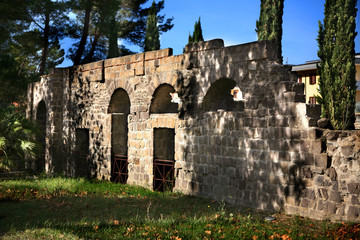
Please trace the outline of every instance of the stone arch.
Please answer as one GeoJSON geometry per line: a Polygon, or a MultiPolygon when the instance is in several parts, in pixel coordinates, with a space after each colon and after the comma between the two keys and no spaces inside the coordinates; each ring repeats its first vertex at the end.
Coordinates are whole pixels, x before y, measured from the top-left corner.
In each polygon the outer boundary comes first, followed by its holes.
{"type": "Polygon", "coordinates": [[[222,78],[211,84],[211,85],[206,93],[202,103],[201,108],[206,111],[215,111],[221,109],[228,110],[232,110],[234,106],[234,102],[233,98],[231,94],[231,90],[235,87],[236,83],[235,81],[227,78],[222,78]]]}
{"type": "Polygon", "coordinates": [[[111,97],[108,109],[108,113],[111,114],[111,180],[115,182],[123,183],[127,183],[128,169],[128,116],[130,112],[130,99],[128,94],[123,88],[119,88],[114,91],[111,97]]]}
{"type": "MultiPolygon", "coordinates": [[[[115,80],[109,81],[110,82],[108,86],[107,87],[108,96],[112,97],[116,91],[117,91],[120,89],[124,90],[127,94],[130,100],[130,97],[133,92],[133,88],[131,84],[132,83],[124,80],[126,79],[119,79],[115,80]]],[[[111,98],[110,101],[111,103],[111,98]]],[[[131,103],[131,100],[130,101],[131,103]]]]}
{"type": "Polygon", "coordinates": [[[36,137],[38,142],[39,142],[41,147],[40,149],[40,153],[39,157],[36,161],[35,166],[35,171],[41,172],[45,170],[45,162],[46,142],[46,136],[47,116],[47,108],[44,100],[41,100],[38,104],[36,110],[36,124],[37,122],[39,128],[39,132],[36,137]]]}
{"type": "Polygon", "coordinates": [[[113,93],[111,97],[108,109],[108,113],[112,114],[113,113],[122,113],[128,115],[130,112],[130,99],[128,94],[125,89],[121,88],[117,88],[113,93]]]}
{"type": "Polygon", "coordinates": [[[177,113],[178,108],[178,104],[174,103],[171,102],[171,97],[170,93],[174,93],[175,91],[174,87],[169,84],[164,83],[166,84],[161,84],[154,92],[153,96],[152,97],[150,108],[150,114],[158,113],[177,113]]]}

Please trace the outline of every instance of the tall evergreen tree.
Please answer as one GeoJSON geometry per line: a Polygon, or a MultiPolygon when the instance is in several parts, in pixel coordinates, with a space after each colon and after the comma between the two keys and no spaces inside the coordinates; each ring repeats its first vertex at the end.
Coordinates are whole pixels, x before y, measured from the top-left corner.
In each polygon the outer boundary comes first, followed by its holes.
{"type": "MultiPolygon", "coordinates": [[[[126,55],[134,53],[122,45],[119,46],[118,42],[120,39],[127,42],[144,48],[144,42],[146,30],[146,22],[150,7],[144,9],[143,5],[149,0],[109,0],[105,1],[101,0],[73,0],[74,8],[77,12],[77,21],[74,25],[75,30],[72,37],[79,40],[69,51],[69,56],[73,61],[75,65],[101,59],[126,55]],[[90,4],[91,7],[85,8],[90,4]]],[[[160,33],[168,31],[173,27],[172,18],[165,19],[165,15],[158,14],[164,7],[164,0],[155,3],[158,23],[158,28],[160,33]]]]}
{"type": "Polygon", "coordinates": [[[319,85],[319,90],[320,96],[318,99],[322,107],[322,117],[329,118],[332,124],[335,129],[351,129],[354,127],[355,115],[355,97],[356,91],[355,68],[355,44],[354,42],[356,34],[355,30],[356,6],[356,0],[326,0],[325,5],[325,16],[323,25],[320,22],[318,40],[319,48],[318,55],[321,61],[318,67],[318,72],[320,76],[319,85]]]}
{"type": "Polygon", "coordinates": [[[202,35],[202,30],[201,25],[200,18],[199,16],[199,20],[195,22],[193,35],[189,34],[188,44],[197,42],[204,41],[203,34],[202,35]]]}
{"type": "MultiPolygon", "coordinates": [[[[33,0],[32,3],[28,9],[28,14],[32,21],[34,27],[30,30],[32,31],[36,30],[41,36],[41,53],[39,65],[39,74],[41,75],[47,72],[49,52],[51,45],[58,45],[59,39],[62,39],[65,35],[65,30],[67,27],[66,22],[67,24],[68,18],[67,14],[68,9],[66,5],[63,1],[39,0],[33,0]]],[[[65,53],[62,50],[61,53],[65,53]]]]}
{"type": "Polygon", "coordinates": [[[149,10],[149,14],[147,20],[146,32],[144,45],[144,51],[148,51],[159,50],[160,48],[159,29],[157,25],[158,24],[156,8],[156,6],[154,0],[151,7],[149,10]]]}
{"type": "Polygon", "coordinates": [[[259,19],[256,23],[256,31],[258,36],[258,40],[272,40],[276,42],[277,51],[279,60],[282,62],[282,46],[281,42],[282,38],[282,20],[284,4],[284,0],[261,0],[260,11],[260,15],[259,19]]]}

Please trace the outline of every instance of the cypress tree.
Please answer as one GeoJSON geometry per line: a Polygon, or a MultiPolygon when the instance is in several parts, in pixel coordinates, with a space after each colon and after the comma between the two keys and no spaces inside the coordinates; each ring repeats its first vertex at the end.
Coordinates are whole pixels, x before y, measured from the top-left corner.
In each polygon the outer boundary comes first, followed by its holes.
{"type": "Polygon", "coordinates": [[[202,30],[201,25],[200,18],[199,16],[199,20],[195,22],[193,35],[189,34],[189,37],[188,44],[197,42],[204,41],[203,34],[202,35],[202,30]]]}
{"type": "Polygon", "coordinates": [[[145,44],[144,51],[148,51],[159,50],[160,48],[159,29],[157,25],[158,21],[157,16],[156,6],[154,0],[153,3],[150,9],[149,10],[149,14],[147,19],[147,23],[145,40],[145,44]]]}
{"type": "Polygon", "coordinates": [[[260,15],[259,19],[256,23],[256,31],[258,36],[258,40],[272,40],[276,42],[277,51],[279,60],[282,62],[282,47],[281,43],[282,37],[282,20],[284,4],[284,0],[261,0],[260,11],[260,15]]]}
{"type": "Polygon", "coordinates": [[[319,89],[320,97],[318,98],[319,102],[322,106],[322,117],[329,118],[333,127],[338,130],[343,129],[351,129],[354,127],[355,115],[355,97],[356,91],[355,68],[355,45],[354,41],[356,34],[355,30],[356,6],[356,0],[326,0],[325,5],[325,16],[323,24],[319,23],[319,29],[318,42],[319,48],[318,55],[320,59],[320,64],[318,67],[318,72],[320,76],[319,85],[319,89]]]}

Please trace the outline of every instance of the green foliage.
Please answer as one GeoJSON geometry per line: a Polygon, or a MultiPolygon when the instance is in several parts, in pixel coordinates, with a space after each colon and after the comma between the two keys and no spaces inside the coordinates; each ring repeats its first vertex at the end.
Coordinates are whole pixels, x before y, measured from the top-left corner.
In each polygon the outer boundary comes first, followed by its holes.
{"type": "Polygon", "coordinates": [[[199,20],[195,22],[193,35],[189,34],[188,44],[197,42],[204,41],[203,34],[202,35],[202,30],[201,25],[200,18],[199,16],[199,20]]]}
{"type": "MultiPolygon", "coordinates": [[[[137,0],[133,1],[127,0],[122,1],[114,0],[105,1],[97,0],[78,0],[72,2],[72,10],[77,16],[77,20],[71,31],[73,39],[80,39],[69,51],[69,56],[73,61],[75,65],[101,59],[122,56],[134,53],[118,43],[120,39],[139,46],[144,49],[147,21],[151,7],[145,8],[142,6],[149,0],[137,0]]],[[[160,34],[169,30],[173,27],[172,18],[165,19],[165,15],[158,14],[164,7],[164,0],[154,3],[157,19],[157,27],[160,34]]]]}
{"type": "Polygon", "coordinates": [[[34,0],[29,4],[27,12],[32,21],[32,26],[31,24],[28,31],[37,33],[39,34],[40,42],[36,42],[40,45],[41,52],[40,50],[38,68],[39,74],[42,75],[48,73],[49,65],[53,67],[53,63],[60,63],[63,61],[64,51],[60,49],[59,40],[65,37],[68,24],[68,8],[66,4],[62,1],[42,0],[34,0]],[[52,56],[49,55],[51,50],[52,56]],[[55,57],[55,59],[49,59],[55,57]],[[57,54],[55,51],[58,50],[57,54]],[[52,62],[48,62],[52,60],[52,62]]]}
{"type": "Polygon", "coordinates": [[[351,129],[354,127],[355,115],[355,97],[356,91],[355,68],[355,48],[354,40],[356,35],[355,30],[356,6],[356,0],[327,0],[325,4],[325,14],[324,23],[319,23],[319,34],[317,39],[319,47],[318,55],[321,61],[318,67],[318,72],[320,76],[319,85],[319,102],[322,106],[322,117],[329,118],[332,124],[335,129],[351,129]]]}
{"type": "Polygon", "coordinates": [[[1,16],[0,19],[0,25],[7,29],[4,34],[0,34],[0,39],[1,55],[7,54],[13,57],[21,66],[21,70],[27,74],[33,74],[36,72],[41,75],[47,73],[50,68],[63,61],[64,54],[64,50],[60,49],[59,41],[66,36],[67,23],[68,19],[67,13],[67,7],[63,1],[39,0],[31,0],[20,1],[16,0],[14,1],[8,1],[5,5],[5,10],[0,7],[1,16]]]}
{"type": "Polygon", "coordinates": [[[27,87],[28,80],[24,74],[21,70],[21,66],[14,58],[7,54],[3,55],[0,55],[0,83],[1,81],[0,88],[0,104],[6,104],[4,103],[10,104],[14,102],[23,102],[27,87]]]}
{"type": "Polygon", "coordinates": [[[158,23],[156,8],[155,2],[154,0],[151,7],[149,10],[149,14],[147,20],[146,32],[144,46],[144,51],[148,51],[159,50],[160,48],[159,29],[157,25],[158,23]]]}
{"type": "Polygon", "coordinates": [[[284,4],[284,0],[261,0],[260,11],[260,15],[259,19],[256,23],[256,31],[258,36],[258,40],[272,40],[276,42],[277,50],[279,59],[282,63],[282,43],[281,45],[282,37],[282,20],[284,4]]]}
{"type": "Polygon", "coordinates": [[[3,106],[0,110],[0,170],[7,171],[16,168],[22,168],[24,163],[24,159],[36,159],[38,150],[38,145],[35,139],[36,127],[34,124],[24,117],[22,113],[18,112],[14,107],[9,107],[3,106]]]}
{"type": "Polygon", "coordinates": [[[11,41],[11,35],[21,32],[28,27],[31,21],[27,13],[27,7],[29,3],[29,0],[13,0],[11,1],[1,1],[0,8],[0,50],[3,51],[8,48],[11,41]]]}

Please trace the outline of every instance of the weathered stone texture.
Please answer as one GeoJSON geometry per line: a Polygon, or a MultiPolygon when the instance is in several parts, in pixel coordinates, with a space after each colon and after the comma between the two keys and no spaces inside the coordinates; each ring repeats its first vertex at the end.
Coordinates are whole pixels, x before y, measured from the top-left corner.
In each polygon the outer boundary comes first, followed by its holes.
{"type": "Polygon", "coordinates": [[[359,136],[349,132],[324,132],[308,125],[319,120],[319,108],[304,104],[303,85],[296,82],[297,77],[291,73],[289,67],[278,64],[273,44],[267,41],[257,42],[223,48],[222,39],[188,45],[184,54],[172,57],[172,49],[167,49],[100,61],[67,69],[58,69],[53,73],[30,85],[28,93],[29,106],[27,112],[29,118],[35,118],[38,104],[42,100],[46,103],[48,118],[47,126],[46,167],[47,172],[59,171],[71,176],[76,175],[76,129],[89,129],[88,173],[92,177],[111,180],[113,154],[125,154],[128,159],[128,183],[154,188],[154,168],[155,148],[166,144],[154,140],[157,129],[172,129],[174,133],[174,190],[189,194],[200,195],[248,207],[270,210],[284,210],[288,213],[320,218],[359,220],[359,136]],[[120,89],[128,96],[129,102],[118,100],[118,113],[109,108],[115,92],[120,89]],[[243,93],[244,101],[234,102],[230,92],[237,85],[243,93]],[[180,101],[177,113],[169,98],[172,92],[178,93],[180,101]]]}
{"type": "MultiPolygon", "coordinates": [[[[314,190],[316,196],[315,199],[316,203],[314,207],[307,206],[306,208],[301,208],[294,206],[290,199],[286,201],[286,209],[291,209],[298,214],[320,219],[327,218],[334,220],[346,220],[359,221],[360,171],[360,131],[333,131],[327,130],[321,132],[316,140],[314,140],[316,146],[310,150],[315,153],[315,165],[311,166],[309,170],[313,176],[310,180],[310,184],[303,191],[314,190]]],[[[302,195],[300,199],[309,199],[309,197],[302,195]]]]}

